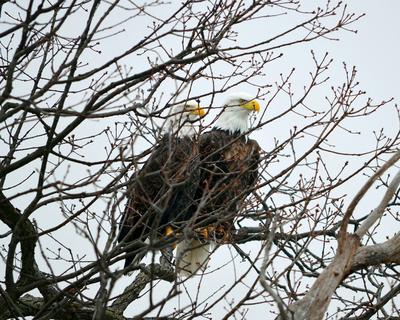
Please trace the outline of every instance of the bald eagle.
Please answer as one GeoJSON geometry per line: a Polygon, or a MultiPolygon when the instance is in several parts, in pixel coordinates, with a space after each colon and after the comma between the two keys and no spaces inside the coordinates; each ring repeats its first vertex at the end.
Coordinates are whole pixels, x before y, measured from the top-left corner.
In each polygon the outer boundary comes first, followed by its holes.
{"type": "MultiPolygon", "coordinates": [[[[200,176],[198,150],[198,144],[194,142],[197,127],[193,123],[204,115],[205,111],[194,100],[172,107],[166,125],[166,131],[141,169],[132,178],[128,188],[128,201],[123,215],[121,219],[120,230],[118,237],[118,242],[131,243],[138,240],[143,242],[147,239],[159,239],[172,233],[174,228],[179,228],[181,223],[188,220],[188,211],[199,183],[200,176]]],[[[134,261],[139,262],[145,254],[144,250],[138,250],[127,253],[125,260],[125,268],[134,261]]]]}
{"type": "MultiPolygon", "coordinates": [[[[213,129],[201,135],[199,141],[200,163],[200,182],[195,195],[196,200],[192,210],[192,222],[208,225],[205,230],[214,230],[224,238],[228,238],[233,225],[233,221],[245,199],[255,185],[258,177],[258,165],[260,158],[260,147],[256,141],[247,138],[249,127],[249,116],[252,111],[259,112],[260,108],[259,102],[249,95],[244,93],[237,93],[229,96],[226,101],[213,129]]],[[[177,267],[181,274],[188,276],[193,274],[201,268],[205,266],[212,248],[212,242],[204,243],[201,239],[183,240],[177,247],[177,267]]]]}

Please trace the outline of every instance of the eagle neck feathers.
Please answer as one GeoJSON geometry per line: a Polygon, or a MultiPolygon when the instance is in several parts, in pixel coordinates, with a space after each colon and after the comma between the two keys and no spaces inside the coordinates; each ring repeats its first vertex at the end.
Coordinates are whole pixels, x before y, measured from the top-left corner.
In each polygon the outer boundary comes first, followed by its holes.
{"type": "Polygon", "coordinates": [[[183,125],[174,119],[170,121],[170,122],[166,129],[166,134],[167,134],[181,138],[186,136],[189,137],[193,137],[197,135],[198,133],[198,127],[187,121],[183,125]]]}
{"type": "Polygon", "coordinates": [[[244,109],[236,107],[228,107],[223,110],[215,124],[215,129],[219,129],[228,132],[233,135],[237,134],[241,135],[247,133],[249,128],[248,121],[248,111],[244,109]]]}

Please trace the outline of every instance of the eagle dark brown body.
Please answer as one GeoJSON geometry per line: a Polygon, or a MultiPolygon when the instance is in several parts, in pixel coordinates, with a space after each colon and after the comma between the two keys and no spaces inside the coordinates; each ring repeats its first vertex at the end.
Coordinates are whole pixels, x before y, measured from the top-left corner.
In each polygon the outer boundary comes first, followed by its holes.
{"type": "MultiPolygon", "coordinates": [[[[131,243],[136,240],[144,241],[148,236],[154,239],[163,237],[167,226],[171,226],[175,229],[182,227],[182,223],[190,218],[194,197],[200,181],[199,158],[198,144],[190,136],[176,137],[167,134],[159,142],[144,165],[137,174],[133,177],[128,190],[128,202],[122,220],[118,241],[123,241],[131,243]]],[[[125,259],[125,266],[130,264],[137,254],[132,254],[125,259]]]]}
{"type": "MultiPolygon", "coordinates": [[[[213,239],[220,238],[224,241],[229,240],[235,218],[238,214],[245,199],[257,183],[258,173],[258,166],[260,158],[260,147],[256,141],[247,139],[244,134],[232,133],[226,130],[214,129],[201,135],[199,140],[200,160],[200,183],[196,193],[196,201],[192,209],[193,215],[192,220],[197,228],[204,228],[213,239]],[[214,230],[214,236],[210,234],[214,230]]],[[[189,276],[206,267],[208,259],[213,247],[213,243],[195,239],[185,239],[177,246],[177,267],[179,272],[184,275],[189,276]]]]}
{"type": "Polygon", "coordinates": [[[237,215],[241,205],[256,183],[258,175],[258,165],[260,158],[260,147],[256,141],[248,139],[243,135],[237,134],[232,134],[224,130],[215,129],[204,134],[200,138],[201,170],[200,185],[196,195],[198,206],[197,211],[200,217],[204,219],[204,224],[216,224],[228,229],[232,227],[233,219],[237,215]]]}

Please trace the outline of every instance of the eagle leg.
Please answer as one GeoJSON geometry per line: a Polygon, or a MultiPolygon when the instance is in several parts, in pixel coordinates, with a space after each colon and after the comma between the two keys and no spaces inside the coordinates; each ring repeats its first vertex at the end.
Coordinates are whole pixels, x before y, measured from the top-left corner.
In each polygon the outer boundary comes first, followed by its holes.
{"type": "Polygon", "coordinates": [[[167,236],[167,237],[173,234],[174,232],[173,228],[171,226],[167,226],[165,232],[165,236],[167,236]]]}
{"type": "Polygon", "coordinates": [[[208,226],[204,228],[199,228],[195,230],[196,234],[199,236],[200,240],[204,240],[206,241],[210,239],[210,233],[212,232],[211,228],[215,228],[213,227],[208,226]]]}
{"type": "MultiPolygon", "coordinates": [[[[170,237],[171,237],[175,236],[175,232],[173,228],[171,226],[167,226],[164,233],[165,238],[168,239],[170,237]]],[[[173,249],[172,250],[176,248],[177,244],[176,241],[169,246],[173,249]]]]}
{"type": "Polygon", "coordinates": [[[222,225],[220,225],[215,228],[215,230],[214,235],[218,243],[224,244],[233,242],[232,241],[232,238],[230,230],[227,229],[226,226],[222,225]]]}
{"type": "MultiPolygon", "coordinates": [[[[162,265],[170,265],[172,264],[174,255],[173,256],[173,251],[176,247],[178,243],[174,242],[169,244],[165,247],[161,249],[160,250],[161,253],[160,262],[162,265]]],[[[175,232],[173,228],[170,226],[166,226],[165,230],[164,231],[164,239],[167,240],[175,236],[175,232]]]]}

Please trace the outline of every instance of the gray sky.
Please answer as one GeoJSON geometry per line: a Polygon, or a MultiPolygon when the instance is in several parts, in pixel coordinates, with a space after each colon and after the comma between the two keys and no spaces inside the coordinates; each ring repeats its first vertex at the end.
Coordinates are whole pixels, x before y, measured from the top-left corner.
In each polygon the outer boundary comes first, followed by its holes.
{"type": "MultiPolygon", "coordinates": [[[[258,83],[273,84],[281,72],[288,73],[292,67],[296,68],[294,87],[300,90],[312,66],[311,49],[320,57],[327,51],[334,60],[331,70],[329,85],[339,85],[343,80],[344,75],[342,65],[343,60],[349,67],[356,65],[360,87],[366,91],[368,96],[373,98],[377,102],[394,96],[394,101],[367,123],[355,124],[362,134],[352,136],[352,139],[344,139],[339,133],[332,142],[341,151],[348,151],[365,145],[373,147],[372,130],[383,128],[389,134],[399,131],[394,104],[399,101],[400,95],[398,86],[400,70],[400,20],[398,16],[400,9],[400,2],[395,0],[374,1],[369,0],[348,1],[350,10],[356,13],[366,13],[365,17],[352,26],[358,30],[357,34],[350,32],[339,32],[340,41],[332,41],[321,39],[306,45],[301,45],[288,49],[283,60],[269,67],[264,78],[257,79],[258,83]]],[[[196,292],[198,280],[203,282],[199,293],[200,300],[205,299],[219,287],[227,288],[249,265],[236,257],[235,263],[229,262],[236,253],[227,246],[219,249],[213,254],[209,270],[219,269],[202,279],[198,277],[188,282],[188,292],[196,292]]],[[[293,123],[284,123],[276,122],[252,134],[267,152],[272,146],[272,138],[286,138],[293,123]]],[[[239,37],[245,39],[249,37],[261,37],[285,26],[285,18],[277,18],[277,24],[255,27],[249,26],[240,30],[239,37]]],[[[124,41],[132,41],[142,36],[146,28],[121,34],[121,41],[104,49],[101,59],[106,59],[125,45],[124,41]]],[[[242,284],[236,288],[227,296],[226,308],[229,308],[228,302],[233,299],[237,302],[247,291],[245,286],[253,281],[256,274],[252,273],[242,284]]],[[[80,245],[73,234],[64,234],[65,242],[70,244],[81,254],[93,255],[92,248],[80,245]]],[[[269,311],[266,304],[248,306],[247,319],[258,319],[269,311]]],[[[381,191],[372,191],[375,193],[360,205],[356,214],[363,214],[372,209],[381,191]]],[[[42,227],[51,227],[62,217],[46,217],[34,216],[42,227]]],[[[178,306],[185,306],[189,300],[184,292],[181,297],[168,304],[171,311],[178,306]]],[[[127,309],[136,313],[147,306],[148,298],[144,297],[127,309]]],[[[255,255],[260,249],[260,243],[248,243],[241,248],[255,255]]],[[[210,316],[217,320],[227,312],[220,306],[213,308],[210,316]]],[[[311,103],[320,104],[327,92],[318,89],[311,103]]],[[[331,157],[329,164],[332,168],[339,167],[348,159],[331,157]]],[[[171,286],[160,283],[157,287],[157,295],[162,298],[171,286]]],[[[388,224],[385,228],[386,233],[382,233],[381,239],[399,229],[398,225],[388,224]]],[[[279,104],[268,105],[267,118],[279,111],[279,104]]],[[[134,278],[123,277],[118,284],[118,288],[122,288],[134,278]]],[[[345,185],[346,191],[350,196],[356,191],[357,185],[345,185]]],[[[105,123],[92,122],[91,130],[101,130],[105,123]]],[[[209,89],[205,85],[195,89],[203,92],[209,89]]],[[[101,152],[94,146],[93,158],[101,152]]],[[[29,199],[24,199],[17,206],[23,207],[29,199]]],[[[222,103],[222,96],[216,96],[216,103],[222,103]]],[[[252,90],[249,86],[242,86],[241,91],[252,90]]],[[[1,233],[5,232],[5,225],[0,225],[1,233]]],[[[135,60],[132,67],[136,67],[140,60],[135,60]]],[[[354,183],[361,183],[366,179],[361,178],[354,183]]],[[[264,105],[268,103],[268,95],[265,96],[264,105]]],[[[201,102],[206,104],[210,101],[206,99],[201,102]]]]}

